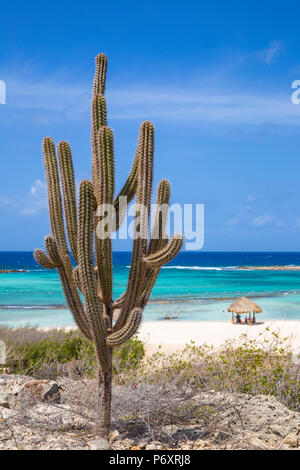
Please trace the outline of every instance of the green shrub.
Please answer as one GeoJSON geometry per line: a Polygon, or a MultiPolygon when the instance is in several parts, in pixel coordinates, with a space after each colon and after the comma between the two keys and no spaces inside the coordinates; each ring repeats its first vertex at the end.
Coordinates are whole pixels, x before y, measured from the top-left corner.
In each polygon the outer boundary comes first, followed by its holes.
{"type": "Polygon", "coordinates": [[[144,344],[139,340],[137,338],[133,337],[121,346],[114,348],[113,353],[113,365],[114,373],[121,373],[130,369],[137,369],[138,366],[145,354],[144,344]]]}
{"type": "MultiPolygon", "coordinates": [[[[72,363],[76,364],[77,370],[82,375],[93,377],[96,363],[96,358],[93,344],[84,337],[81,333],[76,330],[65,332],[62,330],[52,330],[46,333],[33,328],[25,328],[16,330],[12,330],[8,328],[0,328],[0,339],[5,340],[7,351],[7,361],[5,369],[8,373],[30,375],[37,377],[43,376],[44,379],[48,372],[52,377],[58,375],[64,370],[62,365],[72,363]]],[[[128,369],[135,369],[144,355],[144,347],[141,341],[133,338],[123,345],[114,349],[114,372],[119,373],[128,369]]]]}

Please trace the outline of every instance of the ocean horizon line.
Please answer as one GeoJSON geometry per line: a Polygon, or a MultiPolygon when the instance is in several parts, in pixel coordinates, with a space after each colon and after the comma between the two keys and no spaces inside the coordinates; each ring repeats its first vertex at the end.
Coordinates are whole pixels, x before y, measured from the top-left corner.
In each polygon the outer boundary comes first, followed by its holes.
{"type": "MultiPolygon", "coordinates": [[[[197,254],[204,253],[234,253],[238,254],[249,253],[266,254],[264,253],[277,254],[300,254],[300,249],[299,251],[289,250],[261,250],[207,250],[203,249],[199,250],[186,250],[182,249],[179,255],[186,253],[199,253],[197,254]]],[[[35,248],[31,250],[0,250],[0,253],[34,253],[35,248]]],[[[132,253],[132,250],[112,250],[113,253],[132,253]]]]}

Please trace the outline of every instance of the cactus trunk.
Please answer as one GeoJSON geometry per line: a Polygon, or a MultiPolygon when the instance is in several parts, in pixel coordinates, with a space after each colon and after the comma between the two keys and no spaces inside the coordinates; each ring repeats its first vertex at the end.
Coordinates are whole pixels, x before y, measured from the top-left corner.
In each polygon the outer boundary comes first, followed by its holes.
{"type": "Polygon", "coordinates": [[[176,234],[169,242],[164,232],[166,215],[161,216],[160,205],[165,206],[168,210],[170,187],[166,179],[160,182],[157,198],[157,210],[154,227],[148,240],[148,229],[153,178],[154,128],[153,123],[146,121],[141,124],[137,147],[131,171],[119,194],[114,198],[114,145],[113,132],[107,125],[106,101],[104,96],[107,64],[107,57],[100,53],[96,58],[96,69],[93,86],[93,94],[91,108],[91,144],[92,150],[91,181],[85,180],[80,183],[78,205],[76,200],[75,181],[71,149],[68,143],[63,141],[58,144],[57,155],[53,140],[47,136],[43,141],[43,151],[48,191],[48,201],[51,235],[45,238],[46,253],[38,248],[34,254],[36,261],[46,269],[57,269],[60,277],[68,306],[80,331],[94,344],[98,363],[98,413],[95,426],[95,435],[108,441],[111,412],[112,366],[112,351],[114,347],[123,344],[137,332],[142,320],[142,314],[162,265],[172,260],[182,247],[183,237],[176,234]],[[116,301],[112,297],[113,274],[111,236],[112,228],[105,222],[103,236],[99,236],[98,228],[105,218],[104,213],[111,207],[116,216],[114,230],[118,230],[126,207],[136,195],[136,236],[134,240],[130,272],[126,291],[116,301]],[[120,310],[117,320],[113,322],[113,314],[116,309],[120,310]],[[71,252],[77,266],[72,266],[71,252]]]}
{"type": "Polygon", "coordinates": [[[112,385],[112,356],[110,353],[109,366],[109,370],[103,373],[101,367],[98,367],[98,401],[96,421],[95,422],[94,435],[108,440],[109,436],[111,416],[111,407],[112,385]]]}

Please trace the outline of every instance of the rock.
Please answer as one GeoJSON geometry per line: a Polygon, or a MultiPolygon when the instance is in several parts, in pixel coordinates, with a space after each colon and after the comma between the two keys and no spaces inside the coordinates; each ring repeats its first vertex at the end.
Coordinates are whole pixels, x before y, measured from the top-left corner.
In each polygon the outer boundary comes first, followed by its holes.
{"type": "Polygon", "coordinates": [[[13,393],[1,392],[0,393],[0,406],[4,407],[5,408],[14,408],[16,404],[17,400],[17,395],[13,393]]]}
{"type": "Polygon", "coordinates": [[[110,450],[111,448],[110,444],[107,439],[103,438],[97,437],[90,443],[90,450],[110,450]]]}
{"type": "Polygon", "coordinates": [[[289,433],[284,439],[283,441],[284,443],[285,444],[292,448],[297,448],[298,446],[298,437],[296,433],[289,433]]]}
{"type": "Polygon", "coordinates": [[[176,433],[179,429],[179,427],[175,425],[167,425],[163,427],[162,426],[162,431],[163,431],[167,434],[171,435],[176,433]]]}
{"type": "Polygon", "coordinates": [[[29,426],[31,422],[38,424],[42,427],[44,422],[48,428],[59,430],[61,429],[65,430],[73,430],[92,429],[93,425],[89,420],[77,414],[70,405],[63,404],[58,407],[56,404],[46,403],[39,403],[27,409],[26,410],[26,418],[29,426]]]}
{"type": "Polygon", "coordinates": [[[25,383],[31,380],[27,377],[26,376],[22,376],[10,374],[0,374],[0,388],[2,393],[6,392],[7,393],[11,393],[17,395],[19,392],[21,386],[25,383]]]}
{"type": "MultiPolygon", "coordinates": [[[[213,425],[209,424],[209,415],[203,420],[201,413],[195,419],[185,422],[177,421],[171,425],[166,425],[161,428],[162,433],[160,438],[164,443],[150,440],[143,427],[136,426],[134,438],[122,438],[116,429],[110,435],[110,442],[93,437],[92,431],[94,426],[95,404],[92,400],[85,402],[96,390],[96,381],[89,379],[74,380],[66,377],[56,377],[54,382],[49,380],[34,380],[30,377],[16,375],[0,374],[0,438],[0,449],[11,449],[15,448],[41,450],[92,449],[97,450],[111,448],[118,450],[135,450],[182,449],[207,450],[213,449],[231,450],[260,449],[270,450],[282,448],[292,450],[300,446],[300,413],[291,410],[271,396],[242,394],[219,391],[206,391],[192,397],[190,404],[200,410],[204,410],[204,414],[212,412],[213,425]],[[52,393],[46,391],[53,388],[61,396],[59,405],[50,402],[52,393]],[[24,393],[27,398],[33,399],[31,407],[21,406],[20,402],[24,397],[24,393]],[[20,391],[20,400],[17,398],[20,391]]],[[[118,393],[118,400],[125,396],[126,388],[121,385],[114,387],[113,394],[118,393]]],[[[149,392],[153,391],[149,385],[149,392]]]]}
{"type": "Polygon", "coordinates": [[[140,450],[145,450],[147,445],[147,442],[141,442],[137,445],[137,449],[140,450]]]}
{"type": "Polygon", "coordinates": [[[60,391],[57,383],[53,381],[45,380],[33,380],[24,384],[21,388],[18,395],[20,403],[24,405],[33,405],[40,401],[45,402],[60,403],[60,391]]]}
{"type": "Polygon", "coordinates": [[[154,441],[151,443],[146,445],[145,450],[156,450],[163,449],[163,447],[160,442],[154,441]]]}
{"type": "MultiPolygon", "coordinates": [[[[0,423],[3,420],[7,420],[13,418],[15,415],[15,411],[4,407],[3,407],[1,408],[0,409],[0,423]]],[[[1,441],[1,434],[0,436],[0,443],[1,441]]]]}
{"type": "Polygon", "coordinates": [[[18,400],[18,395],[20,388],[24,383],[29,379],[23,376],[21,376],[4,374],[0,374],[0,406],[11,409],[16,407],[18,400]]]}
{"type": "Polygon", "coordinates": [[[227,439],[228,437],[228,433],[226,433],[222,431],[217,431],[214,436],[214,443],[220,443],[227,439]]]}
{"type": "Polygon", "coordinates": [[[112,444],[118,439],[120,435],[118,431],[119,430],[114,430],[116,431],[111,432],[109,438],[110,443],[112,443],[112,444]]]}
{"type": "Polygon", "coordinates": [[[195,450],[202,449],[207,446],[207,442],[199,439],[200,440],[196,440],[194,443],[193,449],[195,450]]]}
{"type": "Polygon", "coordinates": [[[116,448],[124,450],[128,450],[134,445],[134,441],[132,439],[126,438],[122,440],[118,440],[118,447],[116,448]]]}

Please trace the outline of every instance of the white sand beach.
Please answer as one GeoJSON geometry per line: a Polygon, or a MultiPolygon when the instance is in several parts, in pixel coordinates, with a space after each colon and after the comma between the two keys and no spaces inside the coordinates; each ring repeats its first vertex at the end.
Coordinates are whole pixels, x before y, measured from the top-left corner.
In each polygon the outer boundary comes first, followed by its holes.
{"type": "Polygon", "coordinates": [[[244,324],[233,324],[229,322],[207,322],[203,321],[195,322],[185,322],[173,320],[164,320],[166,321],[145,322],[141,325],[138,336],[142,340],[146,343],[146,350],[147,354],[154,353],[161,345],[161,351],[168,352],[172,352],[183,347],[191,341],[195,341],[195,345],[199,345],[203,344],[212,345],[217,348],[221,346],[228,340],[236,340],[238,344],[245,338],[241,335],[247,335],[248,338],[260,341],[270,341],[274,340],[274,336],[272,332],[280,334],[280,338],[289,338],[285,343],[290,345],[292,351],[296,354],[300,354],[300,321],[268,321],[249,326],[244,324]]]}
{"type": "MultiPolygon", "coordinates": [[[[300,321],[288,320],[274,320],[258,322],[254,325],[240,324],[233,324],[229,322],[215,321],[208,322],[206,321],[179,321],[175,320],[169,320],[150,322],[146,321],[142,323],[137,335],[145,344],[146,354],[149,355],[155,352],[159,349],[163,352],[173,352],[184,347],[192,341],[198,346],[203,345],[213,346],[217,349],[224,345],[226,341],[235,341],[236,345],[241,344],[245,339],[245,335],[250,339],[260,342],[268,341],[269,342],[276,340],[273,333],[277,333],[281,340],[287,339],[283,343],[289,347],[294,354],[300,354],[300,321]]],[[[77,328],[74,326],[67,326],[61,327],[57,326],[56,328],[69,331],[77,328]]],[[[45,331],[50,330],[55,327],[41,327],[40,329],[45,331]]]]}

